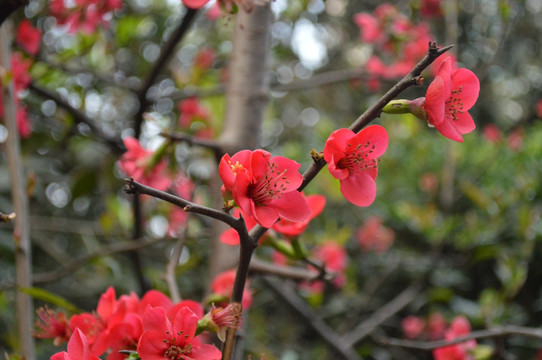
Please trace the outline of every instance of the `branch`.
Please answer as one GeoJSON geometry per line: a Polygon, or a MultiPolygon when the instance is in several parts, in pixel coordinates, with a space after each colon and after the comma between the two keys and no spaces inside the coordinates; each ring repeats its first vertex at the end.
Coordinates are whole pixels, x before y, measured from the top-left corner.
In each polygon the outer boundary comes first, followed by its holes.
{"type": "Polygon", "coordinates": [[[94,124],[93,120],[88,117],[82,112],[72,106],[58,95],[39,86],[34,83],[30,83],[29,89],[41,97],[55,101],[60,106],[73,116],[73,117],[77,123],[83,123],[87,125],[95,135],[97,139],[106,144],[111,150],[117,154],[121,154],[126,150],[121,141],[119,141],[117,137],[112,137],[106,134],[98,127],[94,124]]]}
{"type": "Polygon", "coordinates": [[[139,109],[135,116],[135,122],[134,127],[135,133],[135,137],[139,139],[141,132],[141,128],[143,120],[143,116],[149,103],[149,101],[146,96],[149,89],[152,86],[160,72],[162,70],[172,54],[176,46],[185,35],[196,16],[198,10],[188,9],[179,26],[171,35],[163,46],[159,57],[142,83],[140,88],[137,92],[137,96],[139,103],[139,109]]]}
{"type": "Polygon", "coordinates": [[[286,266],[278,265],[262,260],[254,256],[250,264],[250,273],[256,273],[266,275],[274,275],[283,278],[287,278],[296,281],[314,281],[320,279],[320,273],[304,268],[290,266],[286,266]]]}
{"type": "Polygon", "coordinates": [[[262,277],[264,282],[275,294],[279,298],[288,304],[296,313],[302,317],[303,321],[307,323],[328,345],[331,348],[347,360],[359,360],[361,358],[348,342],[339,334],[325,323],[318,314],[303,301],[295,292],[292,287],[282,282],[266,277],[262,277]]]}
{"type": "Polygon", "coordinates": [[[184,142],[192,146],[198,146],[209,149],[213,151],[218,161],[225,154],[221,147],[216,141],[199,138],[196,138],[192,136],[185,134],[176,133],[174,134],[163,131],[160,135],[172,141],[177,142],[184,142]]]}
{"type": "Polygon", "coordinates": [[[450,340],[442,340],[426,342],[420,341],[406,340],[390,338],[380,338],[376,340],[383,345],[396,346],[410,349],[431,351],[437,348],[448,346],[464,342],[470,340],[515,335],[542,339],[542,329],[510,325],[501,326],[486,330],[474,331],[465,336],[450,340]]]}
{"type": "MultiPolygon", "coordinates": [[[[355,120],[349,128],[356,133],[376,118],[380,116],[381,110],[388,102],[392,100],[402,92],[411,86],[418,84],[422,80],[420,77],[422,71],[426,68],[438,57],[453,47],[453,45],[438,49],[435,43],[430,43],[428,53],[413,69],[413,70],[397,83],[374,104],[370,107],[359,117],[355,120]]],[[[325,159],[315,159],[315,162],[303,173],[303,182],[297,191],[302,191],[326,164],[325,159]]]]}
{"type": "Polygon", "coordinates": [[[152,188],[137,182],[131,178],[126,180],[125,192],[129,194],[142,194],[151,196],[163,200],[180,207],[186,212],[189,212],[198,214],[213,218],[227,224],[228,225],[237,230],[241,229],[241,223],[244,227],[244,220],[241,218],[238,219],[227,213],[194,203],[169,193],[152,188]]]}
{"type": "Polygon", "coordinates": [[[166,272],[164,276],[167,283],[170,291],[171,299],[174,303],[179,303],[182,299],[176,279],[175,272],[177,266],[183,250],[186,238],[186,231],[182,231],[185,233],[178,239],[170,259],[166,267],[166,272]]]}
{"type": "Polygon", "coordinates": [[[408,287],[396,297],[373,313],[372,315],[343,337],[345,342],[351,346],[353,346],[370,334],[379,326],[384,322],[402,309],[411,302],[415,300],[422,288],[422,282],[416,282],[408,287]]]}
{"type": "MultiPolygon", "coordinates": [[[[13,239],[15,244],[16,281],[18,289],[32,286],[32,265],[28,196],[25,189],[26,183],[24,176],[16,116],[17,108],[17,102],[15,92],[14,82],[12,78],[7,85],[0,88],[3,104],[4,119],[8,132],[5,149],[11,188],[11,196],[16,215],[14,223],[13,239]]],[[[33,302],[31,296],[17,290],[16,299],[16,315],[19,339],[19,345],[22,358],[27,359],[35,359],[34,339],[28,330],[33,326],[33,302]]],[[[7,21],[0,29],[0,66],[7,71],[11,71],[11,37],[12,27],[11,21],[7,21]]]]}
{"type": "Polygon", "coordinates": [[[16,10],[20,7],[24,6],[28,4],[28,0],[4,0],[0,1],[0,27],[4,21],[16,10]]]}

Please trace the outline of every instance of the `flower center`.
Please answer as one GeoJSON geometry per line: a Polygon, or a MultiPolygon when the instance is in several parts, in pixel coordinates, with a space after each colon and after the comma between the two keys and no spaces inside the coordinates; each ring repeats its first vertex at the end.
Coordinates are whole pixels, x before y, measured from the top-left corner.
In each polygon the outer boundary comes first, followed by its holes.
{"type": "Polygon", "coordinates": [[[464,107],[462,101],[462,86],[459,86],[459,88],[455,90],[452,90],[452,93],[450,97],[446,102],[446,115],[452,118],[453,121],[459,121],[457,114],[462,114],[464,107]]]}
{"type": "Polygon", "coordinates": [[[268,165],[265,176],[249,186],[248,192],[249,196],[258,206],[276,198],[280,198],[281,194],[287,189],[285,185],[290,182],[287,178],[286,174],[287,170],[279,170],[276,164],[272,163],[268,163],[268,165]]]}
{"type": "Polygon", "coordinates": [[[246,170],[242,164],[240,164],[237,160],[235,164],[232,164],[231,159],[228,163],[234,175],[237,175],[239,173],[245,173],[246,171],[246,170]]]}
{"type": "Polygon", "coordinates": [[[337,167],[345,169],[348,169],[350,173],[358,171],[364,171],[368,169],[375,168],[377,167],[377,159],[374,159],[371,155],[375,149],[375,144],[371,145],[369,141],[364,144],[358,144],[355,148],[349,143],[346,150],[343,158],[338,162],[337,167]]]}
{"type": "Polygon", "coordinates": [[[172,345],[165,350],[163,357],[170,360],[182,360],[185,358],[182,356],[190,353],[192,349],[192,345],[188,343],[185,347],[175,346],[177,345],[172,345]]]}

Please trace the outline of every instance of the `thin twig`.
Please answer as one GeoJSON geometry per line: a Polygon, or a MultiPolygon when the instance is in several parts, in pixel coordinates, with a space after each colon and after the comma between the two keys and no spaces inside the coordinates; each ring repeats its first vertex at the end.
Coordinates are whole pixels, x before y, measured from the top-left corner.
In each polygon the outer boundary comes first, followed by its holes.
{"type": "Polygon", "coordinates": [[[118,137],[113,137],[106,134],[98,127],[93,123],[95,122],[84,114],[84,113],[70,105],[70,104],[57,94],[47,90],[39,86],[34,83],[30,83],[29,89],[41,97],[52,100],[71,114],[76,122],[86,124],[91,130],[99,141],[101,141],[110,147],[109,148],[117,154],[123,153],[126,149],[118,137]]]}
{"type": "Polygon", "coordinates": [[[225,154],[221,147],[216,141],[199,138],[194,137],[186,134],[177,133],[161,132],[160,136],[164,137],[172,141],[177,142],[184,142],[192,146],[197,146],[205,148],[212,150],[218,160],[225,154]]]}
{"type": "Polygon", "coordinates": [[[422,288],[422,282],[416,282],[408,287],[396,297],[381,307],[363,322],[343,337],[344,341],[351,346],[353,346],[370,334],[379,326],[384,322],[402,309],[411,302],[415,300],[422,288]]]}
{"type": "Polygon", "coordinates": [[[166,267],[165,279],[168,285],[169,290],[172,302],[177,303],[182,300],[175,273],[180,258],[183,250],[186,238],[186,232],[183,228],[183,235],[179,237],[172,253],[169,261],[166,267]]]}
{"type": "Polygon", "coordinates": [[[284,278],[290,279],[296,281],[306,281],[311,282],[319,279],[320,275],[318,272],[312,271],[308,269],[304,268],[289,266],[278,265],[260,259],[254,256],[250,264],[250,272],[255,273],[267,275],[274,275],[279,277],[284,278]]]}
{"type": "Polygon", "coordinates": [[[430,351],[435,349],[460,343],[471,340],[516,335],[535,338],[542,339],[542,329],[510,325],[506,325],[484,330],[474,331],[465,336],[459,337],[452,340],[442,340],[426,342],[420,341],[408,340],[389,338],[378,338],[377,341],[383,345],[403,347],[404,348],[430,351]]]}
{"type": "Polygon", "coordinates": [[[300,315],[305,322],[327,343],[329,347],[342,356],[345,360],[359,360],[361,358],[348,342],[339,334],[325,323],[317,313],[310,307],[297,295],[292,287],[283,282],[263,276],[262,278],[265,284],[281,299],[300,315]]]}
{"type": "Polygon", "coordinates": [[[227,213],[194,203],[169,193],[152,188],[137,182],[131,178],[129,179],[125,179],[126,183],[125,192],[132,194],[142,194],[147,195],[166,201],[182,208],[184,211],[202,215],[218,220],[227,224],[236,230],[240,228],[240,224],[245,222],[242,218],[238,219],[227,213]]]}
{"type": "Polygon", "coordinates": [[[141,127],[143,120],[143,116],[150,101],[147,98],[147,92],[154,83],[161,70],[162,71],[177,45],[188,31],[198,11],[193,9],[187,9],[187,11],[178,27],[170,36],[164,45],[162,46],[160,55],[154,64],[147,76],[143,81],[137,93],[137,97],[139,102],[139,107],[138,111],[135,115],[135,121],[134,125],[135,137],[139,139],[141,132],[141,127]]]}

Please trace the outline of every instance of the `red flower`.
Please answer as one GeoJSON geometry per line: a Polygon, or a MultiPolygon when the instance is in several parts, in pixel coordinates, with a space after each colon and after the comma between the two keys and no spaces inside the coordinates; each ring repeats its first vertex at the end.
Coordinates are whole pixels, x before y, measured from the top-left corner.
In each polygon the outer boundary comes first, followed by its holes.
{"type": "MultiPolygon", "coordinates": [[[[234,246],[240,244],[240,240],[239,235],[235,229],[231,228],[226,230],[222,233],[219,240],[225,244],[234,246]]],[[[250,231],[253,227],[257,225],[256,221],[252,217],[248,216],[240,209],[234,209],[231,214],[236,217],[243,216],[244,221],[248,231],[250,231]]]]}
{"type": "Polygon", "coordinates": [[[139,340],[137,351],[142,360],[162,360],[166,359],[177,360],[185,359],[198,360],[217,360],[221,359],[222,354],[217,348],[211,345],[201,344],[199,340],[195,335],[197,327],[198,319],[197,315],[188,307],[184,307],[179,310],[172,321],[168,319],[163,308],[159,307],[154,308],[149,306],[145,312],[143,318],[143,323],[144,331],[139,340]]]}
{"type": "Polygon", "coordinates": [[[209,1],[210,0],[182,0],[183,4],[187,7],[193,9],[198,9],[206,5],[209,1]]]}
{"type": "Polygon", "coordinates": [[[38,338],[52,338],[55,345],[59,345],[70,338],[72,332],[70,328],[66,317],[64,313],[54,311],[45,307],[37,309],[38,320],[36,320],[35,327],[34,336],[38,338]]]}
{"type": "Polygon", "coordinates": [[[402,320],[401,324],[402,330],[406,338],[410,339],[414,339],[420,336],[423,331],[425,327],[425,322],[422,318],[415,316],[408,316],[402,320]]]}
{"type": "MultiPolygon", "coordinates": [[[[469,355],[469,351],[476,347],[477,344],[475,340],[469,340],[464,342],[436,349],[432,352],[435,360],[469,360],[473,358],[469,355]]],[[[452,322],[448,330],[445,334],[445,340],[451,340],[468,335],[471,330],[469,320],[463,316],[457,316],[452,322]]]]}
{"type": "Polygon", "coordinates": [[[293,222],[285,219],[281,219],[273,225],[273,230],[274,230],[283,235],[293,237],[297,236],[304,232],[308,225],[310,221],[319,215],[323,210],[325,206],[326,200],[325,196],[319,195],[309,195],[304,198],[311,209],[311,214],[309,218],[305,221],[301,222],[293,222]]]}
{"type": "Polygon", "coordinates": [[[231,157],[227,154],[222,157],[219,167],[219,174],[224,183],[223,190],[224,195],[230,192],[235,202],[247,215],[251,216],[263,227],[270,228],[280,217],[295,222],[305,221],[309,218],[311,211],[301,193],[296,190],[302,183],[302,176],[298,171],[300,164],[285,157],[276,156],[272,158],[269,152],[262,150],[243,150],[231,157]]]}
{"type": "Polygon", "coordinates": [[[394,242],[395,234],[393,230],[383,225],[381,217],[373,216],[367,219],[362,227],[357,230],[356,235],[360,246],[363,251],[371,251],[373,250],[379,253],[385,252],[391,245],[394,242]]]}
{"type": "Polygon", "coordinates": [[[80,331],[77,327],[74,332],[70,338],[67,348],[67,352],[65,351],[57,353],[51,356],[50,360],[100,360],[98,357],[91,355],[88,344],[87,339],[81,330],[80,331]]]}
{"type": "Polygon", "coordinates": [[[443,135],[451,139],[459,142],[463,141],[462,134],[469,133],[475,129],[474,121],[468,111],[474,104],[478,98],[480,87],[479,81],[475,74],[467,69],[454,69],[451,60],[446,59],[441,65],[434,80],[428,87],[424,103],[422,106],[427,115],[427,121],[432,125],[443,135]]]}
{"type": "Polygon", "coordinates": [[[124,139],[124,144],[127,148],[127,152],[123,154],[119,162],[119,167],[127,176],[131,176],[135,180],[144,184],[160,190],[166,190],[170,184],[170,180],[167,174],[166,164],[165,161],[161,161],[157,164],[154,167],[152,163],[154,153],[143,148],[140,144],[138,140],[132,137],[128,137],[124,139]]]}
{"type": "MultiPolygon", "coordinates": [[[[219,295],[229,299],[233,291],[234,283],[235,278],[236,274],[235,270],[228,270],[221,273],[215,277],[211,284],[211,290],[215,295],[219,295]]],[[[242,305],[244,309],[250,308],[252,301],[252,292],[249,288],[249,283],[247,280],[243,294],[242,305]]],[[[218,303],[217,306],[227,306],[227,302],[225,303],[218,303]]]]}
{"type": "Polygon", "coordinates": [[[377,41],[384,35],[381,27],[379,23],[377,18],[370,14],[366,13],[359,13],[354,15],[353,19],[356,24],[361,30],[360,36],[363,42],[369,43],[373,43],[377,41]]]}
{"type": "Polygon", "coordinates": [[[422,0],[421,2],[420,9],[421,15],[424,17],[431,17],[433,16],[438,17],[442,17],[443,13],[441,5],[441,0],[422,0]]]}
{"type": "Polygon", "coordinates": [[[314,258],[323,262],[326,268],[336,274],[333,282],[336,287],[343,287],[346,281],[345,274],[346,266],[348,262],[348,257],[345,248],[336,242],[331,241],[327,241],[314,248],[313,253],[314,258]]]}
{"type": "Polygon", "coordinates": [[[19,46],[32,55],[36,55],[39,51],[41,40],[42,35],[40,31],[35,27],[32,24],[28,19],[24,19],[19,22],[17,29],[16,40],[19,46]]]}
{"type": "Polygon", "coordinates": [[[495,144],[500,142],[502,138],[502,135],[500,129],[494,124],[491,123],[486,125],[483,129],[482,133],[485,139],[490,143],[495,144]]]}
{"type": "Polygon", "coordinates": [[[377,125],[372,125],[362,130],[356,134],[351,130],[347,129],[339,129],[332,133],[327,140],[324,149],[324,158],[328,164],[328,168],[332,176],[340,181],[340,189],[345,198],[352,203],[358,206],[368,206],[373,202],[376,196],[376,185],[375,181],[378,172],[377,167],[377,158],[385,152],[388,144],[388,137],[384,128],[377,125]]]}

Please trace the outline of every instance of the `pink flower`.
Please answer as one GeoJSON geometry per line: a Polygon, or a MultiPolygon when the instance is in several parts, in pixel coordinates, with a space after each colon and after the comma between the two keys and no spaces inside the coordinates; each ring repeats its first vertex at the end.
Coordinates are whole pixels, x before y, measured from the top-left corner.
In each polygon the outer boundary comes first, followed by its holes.
{"type": "Polygon", "coordinates": [[[310,221],[319,215],[323,210],[325,206],[326,200],[325,196],[319,195],[307,195],[305,199],[311,210],[311,214],[309,218],[305,221],[301,222],[295,222],[285,219],[281,219],[273,225],[273,230],[283,235],[293,237],[297,236],[304,232],[308,225],[310,221]]]}
{"type": "Polygon", "coordinates": [[[72,333],[67,319],[64,313],[54,311],[45,307],[37,309],[38,320],[36,320],[35,327],[34,336],[38,338],[53,338],[53,343],[57,346],[63,342],[68,341],[72,333]]]}
{"type": "Polygon", "coordinates": [[[401,324],[402,330],[406,338],[410,339],[414,339],[420,336],[424,329],[425,325],[425,321],[419,317],[415,316],[408,316],[402,320],[401,324]]]}
{"type": "Polygon", "coordinates": [[[270,228],[280,217],[295,222],[305,222],[310,216],[311,211],[302,194],[296,190],[302,183],[302,176],[298,171],[300,164],[287,158],[279,156],[271,157],[269,152],[262,150],[243,150],[231,157],[227,154],[222,157],[219,167],[219,174],[224,184],[223,189],[223,194],[231,193],[234,201],[248,216],[252,216],[260,226],[270,228]]]}
{"type": "Polygon", "coordinates": [[[523,143],[524,132],[523,128],[519,127],[518,127],[510,133],[507,140],[508,146],[512,151],[518,151],[522,145],[523,143]]]}
{"type": "Polygon", "coordinates": [[[360,246],[363,251],[375,251],[379,253],[385,252],[391,245],[394,242],[395,234],[393,230],[383,225],[381,217],[373,216],[367,219],[362,227],[357,230],[356,235],[360,246]]]}
{"type": "Polygon", "coordinates": [[[435,78],[428,88],[427,91],[424,104],[422,106],[427,115],[427,121],[432,125],[443,135],[451,139],[459,142],[463,142],[462,134],[471,133],[475,128],[474,122],[468,111],[474,104],[477,100],[480,88],[479,80],[474,73],[467,69],[453,69],[453,63],[447,58],[441,65],[435,78]]]}
{"type": "Polygon", "coordinates": [[[86,336],[77,327],[74,332],[70,338],[67,348],[67,352],[65,351],[54,354],[50,359],[53,360],[99,360],[99,358],[95,356],[91,355],[88,344],[86,336]]]}
{"type": "Polygon", "coordinates": [[[427,330],[429,334],[429,339],[434,340],[441,339],[443,336],[447,326],[446,321],[442,314],[438,312],[433,312],[429,317],[427,326],[427,330]]]}
{"type": "Polygon", "coordinates": [[[424,17],[431,17],[433,16],[438,17],[442,17],[443,13],[441,5],[441,0],[422,0],[421,2],[420,9],[421,15],[424,17]]]}
{"type": "MultiPolygon", "coordinates": [[[[477,346],[476,340],[469,340],[464,342],[436,349],[432,352],[435,360],[471,360],[472,356],[468,352],[477,346]]],[[[452,322],[445,334],[445,340],[451,340],[468,335],[471,331],[470,324],[467,318],[463,316],[457,316],[452,322]]]]}
{"type": "Polygon", "coordinates": [[[336,274],[333,282],[336,287],[342,287],[346,284],[345,271],[348,261],[348,257],[345,248],[338,243],[331,241],[327,241],[314,248],[313,253],[314,258],[322,261],[326,268],[336,274]]]}
{"type": "Polygon", "coordinates": [[[205,122],[209,119],[210,114],[207,108],[203,107],[199,101],[197,97],[192,97],[182,101],[178,103],[178,108],[180,112],[179,123],[183,128],[188,128],[194,120],[200,120],[205,122]]]}
{"type": "Polygon", "coordinates": [[[482,133],[485,139],[490,143],[495,144],[500,142],[502,138],[502,135],[500,130],[495,124],[491,124],[491,123],[486,125],[483,129],[482,133]]]}
{"type": "Polygon", "coordinates": [[[182,0],[183,4],[187,7],[193,9],[198,9],[206,5],[209,1],[210,0],[182,0]]]}
{"type": "Polygon", "coordinates": [[[169,320],[163,308],[159,307],[154,308],[149,306],[145,311],[143,318],[143,325],[144,331],[139,340],[137,351],[142,360],[186,359],[197,360],[219,360],[222,356],[221,352],[216,347],[206,344],[201,344],[199,340],[195,335],[197,327],[198,319],[197,315],[188,307],[181,308],[175,315],[172,321],[169,320]]]}
{"type": "Polygon", "coordinates": [[[28,118],[27,108],[26,107],[19,104],[19,106],[17,106],[16,113],[16,119],[18,131],[21,138],[27,138],[31,135],[32,131],[32,129],[29,121],[28,118]]]}
{"type": "Polygon", "coordinates": [[[35,27],[32,24],[28,19],[24,19],[19,22],[17,29],[16,41],[23,49],[32,55],[36,55],[39,51],[41,40],[42,35],[40,31],[35,27]]]}
{"type": "MultiPolygon", "coordinates": [[[[211,290],[215,295],[219,295],[223,297],[228,299],[231,297],[233,290],[236,273],[236,270],[228,270],[221,273],[214,278],[211,284],[211,290]]],[[[249,288],[249,284],[247,280],[243,294],[242,306],[245,310],[251,307],[252,301],[252,292],[249,288]]],[[[227,306],[227,302],[223,303],[218,303],[217,306],[227,306]]]]}
{"type": "Polygon", "coordinates": [[[363,42],[369,43],[373,43],[377,41],[383,36],[383,32],[381,28],[377,18],[370,14],[366,13],[359,13],[354,15],[354,21],[360,29],[360,36],[363,42]]]}
{"type": "Polygon", "coordinates": [[[127,152],[123,154],[119,162],[119,166],[122,172],[145,185],[161,190],[166,190],[170,184],[170,179],[167,172],[166,164],[164,160],[155,165],[152,164],[154,153],[143,148],[140,144],[138,140],[132,137],[126,137],[124,140],[124,144],[127,148],[127,152]]]}
{"type": "Polygon", "coordinates": [[[386,131],[383,127],[376,125],[372,125],[362,130],[356,134],[351,130],[347,129],[339,129],[332,133],[327,140],[324,149],[324,158],[328,164],[328,168],[332,176],[340,181],[340,188],[341,192],[346,199],[357,206],[368,206],[373,203],[376,196],[376,185],[375,180],[378,174],[377,165],[377,158],[385,152],[388,142],[388,137],[386,131]]]}

